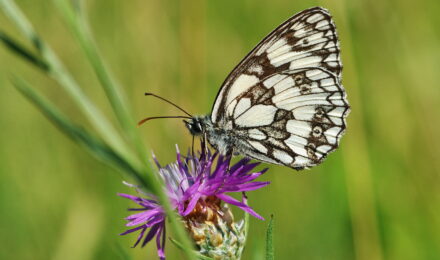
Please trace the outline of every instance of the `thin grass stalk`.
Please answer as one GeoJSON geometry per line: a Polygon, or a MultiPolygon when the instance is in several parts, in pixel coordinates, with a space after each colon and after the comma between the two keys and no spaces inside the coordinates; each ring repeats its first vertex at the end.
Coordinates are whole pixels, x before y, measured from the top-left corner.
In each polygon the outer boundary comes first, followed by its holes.
{"type": "Polygon", "coordinates": [[[79,43],[88,60],[92,66],[99,81],[105,92],[115,114],[123,130],[134,146],[142,163],[145,165],[149,165],[148,160],[147,150],[145,145],[142,141],[136,128],[136,124],[133,119],[131,110],[127,103],[125,95],[120,86],[116,81],[107,68],[107,67],[100,55],[84,15],[80,11],[78,6],[76,11],[69,1],[63,0],[55,0],[55,2],[62,14],[71,31],[79,43]]]}

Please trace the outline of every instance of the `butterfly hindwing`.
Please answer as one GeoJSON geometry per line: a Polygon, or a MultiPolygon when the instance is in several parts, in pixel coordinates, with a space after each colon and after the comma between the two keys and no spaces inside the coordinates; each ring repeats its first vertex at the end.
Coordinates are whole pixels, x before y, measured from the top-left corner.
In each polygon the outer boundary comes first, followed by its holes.
{"type": "Polygon", "coordinates": [[[341,136],[346,127],[345,120],[349,110],[344,90],[333,73],[319,68],[308,68],[304,69],[283,71],[264,79],[239,96],[228,117],[227,122],[231,122],[234,133],[240,140],[241,152],[251,157],[268,162],[286,165],[295,168],[309,167],[317,164],[323,160],[327,154],[337,148],[341,136]]]}

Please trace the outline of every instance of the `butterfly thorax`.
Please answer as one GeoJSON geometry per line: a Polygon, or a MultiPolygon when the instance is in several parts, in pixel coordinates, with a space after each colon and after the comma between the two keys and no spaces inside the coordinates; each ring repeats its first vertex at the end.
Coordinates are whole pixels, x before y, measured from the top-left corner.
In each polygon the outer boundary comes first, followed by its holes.
{"type": "Polygon", "coordinates": [[[232,132],[228,130],[223,127],[220,127],[213,123],[209,115],[203,116],[196,116],[189,120],[190,121],[185,121],[186,126],[192,135],[197,136],[204,136],[201,138],[206,138],[210,145],[214,148],[221,154],[225,155],[233,153],[233,148],[237,146],[236,142],[235,137],[232,132]]]}

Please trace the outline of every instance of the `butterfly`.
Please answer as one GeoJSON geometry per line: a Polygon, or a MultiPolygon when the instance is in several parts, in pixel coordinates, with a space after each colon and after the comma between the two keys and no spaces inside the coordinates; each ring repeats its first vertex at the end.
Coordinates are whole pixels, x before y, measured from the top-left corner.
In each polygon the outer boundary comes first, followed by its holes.
{"type": "Polygon", "coordinates": [[[320,7],[314,7],[298,13],[279,26],[261,41],[230,73],[219,90],[210,115],[192,117],[184,121],[192,136],[200,136],[208,141],[210,145],[223,155],[241,155],[264,162],[283,165],[299,170],[311,167],[322,162],[328,154],[336,149],[346,128],[346,119],[350,110],[345,91],[341,83],[341,74],[342,68],[339,44],[335,25],[328,11],[320,7]]]}

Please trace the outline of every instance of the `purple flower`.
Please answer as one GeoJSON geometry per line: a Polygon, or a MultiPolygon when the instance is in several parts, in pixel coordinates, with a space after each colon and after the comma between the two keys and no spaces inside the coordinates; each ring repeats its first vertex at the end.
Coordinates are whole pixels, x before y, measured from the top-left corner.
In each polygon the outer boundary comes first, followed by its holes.
{"type": "MultiPolygon", "coordinates": [[[[174,208],[185,219],[207,219],[210,212],[219,208],[221,201],[237,206],[255,217],[264,219],[243,201],[239,201],[225,193],[232,192],[244,192],[262,188],[270,183],[253,181],[268,169],[257,172],[250,173],[260,163],[249,163],[250,159],[242,159],[230,167],[230,157],[209,153],[203,153],[198,157],[194,156],[189,153],[186,157],[181,155],[177,148],[177,161],[163,167],[155,160],[162,178],[166,186],[166,191],[174,208]]],[[[143,238],[142,246],[144,246],[155,237],[160,259],[164,259],[165,231],[165,214],[162,208],[158,203],[154,195],[144,193],[131,184],[126,184],[137,189],[139,197],[126,194],[118,194],[121,196],[130,199],[141,207],[128,209],[139,212],[126,218],[129,222],[125,226],[134,227],[121,234],[123,235],[140,230],[140,233],[133,247],[137,246],[143,238]]]]}
{"type": "Polygon", "coordinates": [[[163,209],[157,202],[152,195],[143,193],[140,189],[130,184],[123,182],[128,186],[135,188],[138,193],[146,196],[144,198],[127,194],[118,193],[117,195],[130,199],[141,207],[135,208],[129,208],[128,211],[136,211],[140,212],[129,216],[125,219],[129,221],[125,226],[130,227],[137,226],[119,234],[124,235],[140,230],[140,232],[133,247],[136,247],[142,239],[144,237],[141,247],[143,247],[155,237],[156,237],[156,242],[159,259],[165,259],[164,249],[165,245],[165,215],[163,209]],[[147,197],[154,198],[152,199],[147,199],[147,197]]]}

